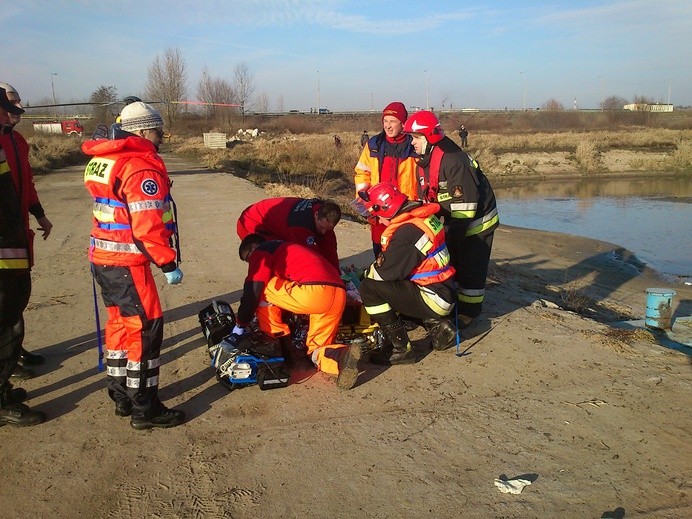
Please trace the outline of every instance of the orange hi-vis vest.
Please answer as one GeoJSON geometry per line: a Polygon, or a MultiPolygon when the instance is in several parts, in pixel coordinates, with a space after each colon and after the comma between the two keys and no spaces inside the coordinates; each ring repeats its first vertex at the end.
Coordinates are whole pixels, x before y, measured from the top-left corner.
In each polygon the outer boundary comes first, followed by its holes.
{"type": "Polygon", "coordinates": [[[381,241],[382,250],[386,251],[391,238],[400,226],[406,224],[413,224],[424,232],[424,236],[414,245],[426,258],[409,274],[408,279],[416,284],[424,286],[445,281],[454,276],[455,270],[450,263],[450,255],[446,245],[446,240],[442,222],[435,215],[440,209],[438,203],[431,203],[417,207],[410,211],[401,214],[393,218],[382,234],[381,241]]]}
{"type": "Polygon", "coordinates": [[[169,189],[169,181],[165,166],[151,142],[139,137],[129,137],[125,139],[88,141],[83,144],[83,151],[93,157],[85,169],[84,184],[93,197],[93,225],[91,233],[90,261],[96,264],[120,266],[142,265],[151,262],[160,267],[176,260],[176,251],[171,245],[171,237],[177,232],[169,189]]]}

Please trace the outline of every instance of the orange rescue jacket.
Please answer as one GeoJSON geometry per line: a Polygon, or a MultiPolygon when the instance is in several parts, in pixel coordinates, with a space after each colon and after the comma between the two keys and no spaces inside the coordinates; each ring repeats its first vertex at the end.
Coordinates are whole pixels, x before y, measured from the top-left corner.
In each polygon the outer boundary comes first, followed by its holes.
{"type": "Polygon", "coordinates": [[[85,169],[84,180],[86,187],[93,197],[93,225],[91,233],[90,261],[96,264],[120,266],[139,265],[151,262],[170,271],[175,267],[176,251],[171,244],[171,239],[177,232],[169,189],[169,180],[165,165],[151,142],[141,137],[132,136],[124,139],[86,141],[82,147],[83,151],[93,157],[85,169]]]}
{"type": "Polygon", "coordinates": [[[419,285],[428,285],[445,281],[453,277],[455,272],[450,263],[450,255],[446,245],[445,234],[442,223],[434,214],[440,210],[438,203],[430,203],[418,207],[394,217],[383,233],[381,239],[382,251],[386,251],[391,237],[402,224],[413,224],[424,232],[427,239],[418,241],[414,246],[426,257],[420,264],[415,267],[409,275],[408,279],[419,285]]]}

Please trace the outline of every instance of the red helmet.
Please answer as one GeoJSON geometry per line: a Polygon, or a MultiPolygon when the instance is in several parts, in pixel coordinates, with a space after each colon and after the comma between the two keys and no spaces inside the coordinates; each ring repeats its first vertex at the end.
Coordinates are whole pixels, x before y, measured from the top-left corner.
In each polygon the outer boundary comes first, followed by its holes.
{"type": "Polygon", "coordinates": [[[407,196],[399,191],[397,187],[390,183],[384,182],[373,186],[366,191],[359,192],[359,196],[364,200],[366,208],[372,215],[388,219],[393,218],[407,201],[407,196]]]}
{"type": "Polygon", "coordinates": [[[425,136],[427,140],[430,144],[434,144],[440,141],[444,137],[444,133],[437,118],[433,112],[424,110],[415,113],[406,120],[403,131],[407,133],[416,133],[425,136]]]}

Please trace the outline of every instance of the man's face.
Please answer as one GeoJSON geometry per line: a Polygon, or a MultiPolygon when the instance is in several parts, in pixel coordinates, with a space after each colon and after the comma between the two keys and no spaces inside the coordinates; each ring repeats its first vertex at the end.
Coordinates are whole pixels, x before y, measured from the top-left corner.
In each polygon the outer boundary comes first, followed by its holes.
{"type": "Polygon", "coordinates": [[[423,155],[426,149],[427,145],[427,139],[421,134],[411,133],[412,139],[412,144],[416,153],[419,155],[423,155]]]}
{"type": "Polygon", "coordinates": [[[403,128],[403,124],[396,117],[387,115],[383,119],[383,129],[388,138],[394,138],[398,136],[402,132],[403,128]]]}
{"type": "MultiPolygon", "coordinates": [[[[19,108],[23,108],[20,96],[15,92],[7,92],[7,97],[10,102],[19,108]]],[[[9,119],[9,124],[13,126],[20,122],[21,119],[21,115],[16,115],[8,113],[6,114],[9,119]]],[[[8,124],[7,122],[2,124],[8,124]]]]}
{"type": "Polygon", "coordinates": [[[162,128],[153,128],[151,129],[143,130],[143,137],[152,142],[158,151],[160,145],[163,141],[163,137],[164,133],[162,128]]]}
{"type": "Polygon", "coordinates": [[[10,115],[7,111],[2,108],[0,108],[0,125],[3,125],[10,124],[10,115]]]}
{"type": "Polygon", "coordinates": [[[319,218],[315,220],[316,229],[319,234],[323,235],[333,230],[334,226],[325,218],[319,218]]]}

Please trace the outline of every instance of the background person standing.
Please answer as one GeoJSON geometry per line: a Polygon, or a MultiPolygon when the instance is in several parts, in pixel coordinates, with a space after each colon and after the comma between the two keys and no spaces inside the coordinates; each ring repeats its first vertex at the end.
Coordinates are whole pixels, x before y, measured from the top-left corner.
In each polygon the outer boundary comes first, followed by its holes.
{"type": "Polygon", "coordinates": [[[461,140],[461,147],[465,149],[468,145],[468,131],[463,124],[461,126],[459,131],[459,135],[461,140]]]}
{"type": "MultiPolygon", "coordinates": [[[[403,103],[391,102],[384,109],[382,113],[382,131],[368,140],[355,167],[355,190],[357,199],[359,191],[366,191],[370,187],[381,182],[388,182],[396,185],[400,192],[404,194],[411,200],[418,200],[418,190],[417,169],[415,160],[417,156],[411,144],[411,137],[403,132],[403,125],[409,115],[403,103]]],[[[376,258],[381,250],[380,239],[384,226],[371,217],[370,221],[373,252],[376,258]]]]}
{"type": "MultiPolygon", "coordinates": [[[[25,139],[14,127],[21,121],[21,115],[9,113],[9,123],[3,126],[0,135],[0,143],[5,151],[6,157],[20,200],[29,251],[30,266],[33,266],[33,243],[34,233],[30,227],[29,214],[33,215],[37,221],[44,240],[50,235],[53,225],[46,216],[33,182],[33,174],[29,160],[29,146],[25,139]]],[[[11,376],[20,379],[28,379],[35,376],[34,372],[26,366],[34,366],[43,364],[45,360],[43,356],[28,352],[22,344],[18,363],[11,376]]],[[[16,89],[7,83],[0,82],[0,87],[5,89],[8,100],[18,108],[22,108],[20,95],[16,89]]]]}

